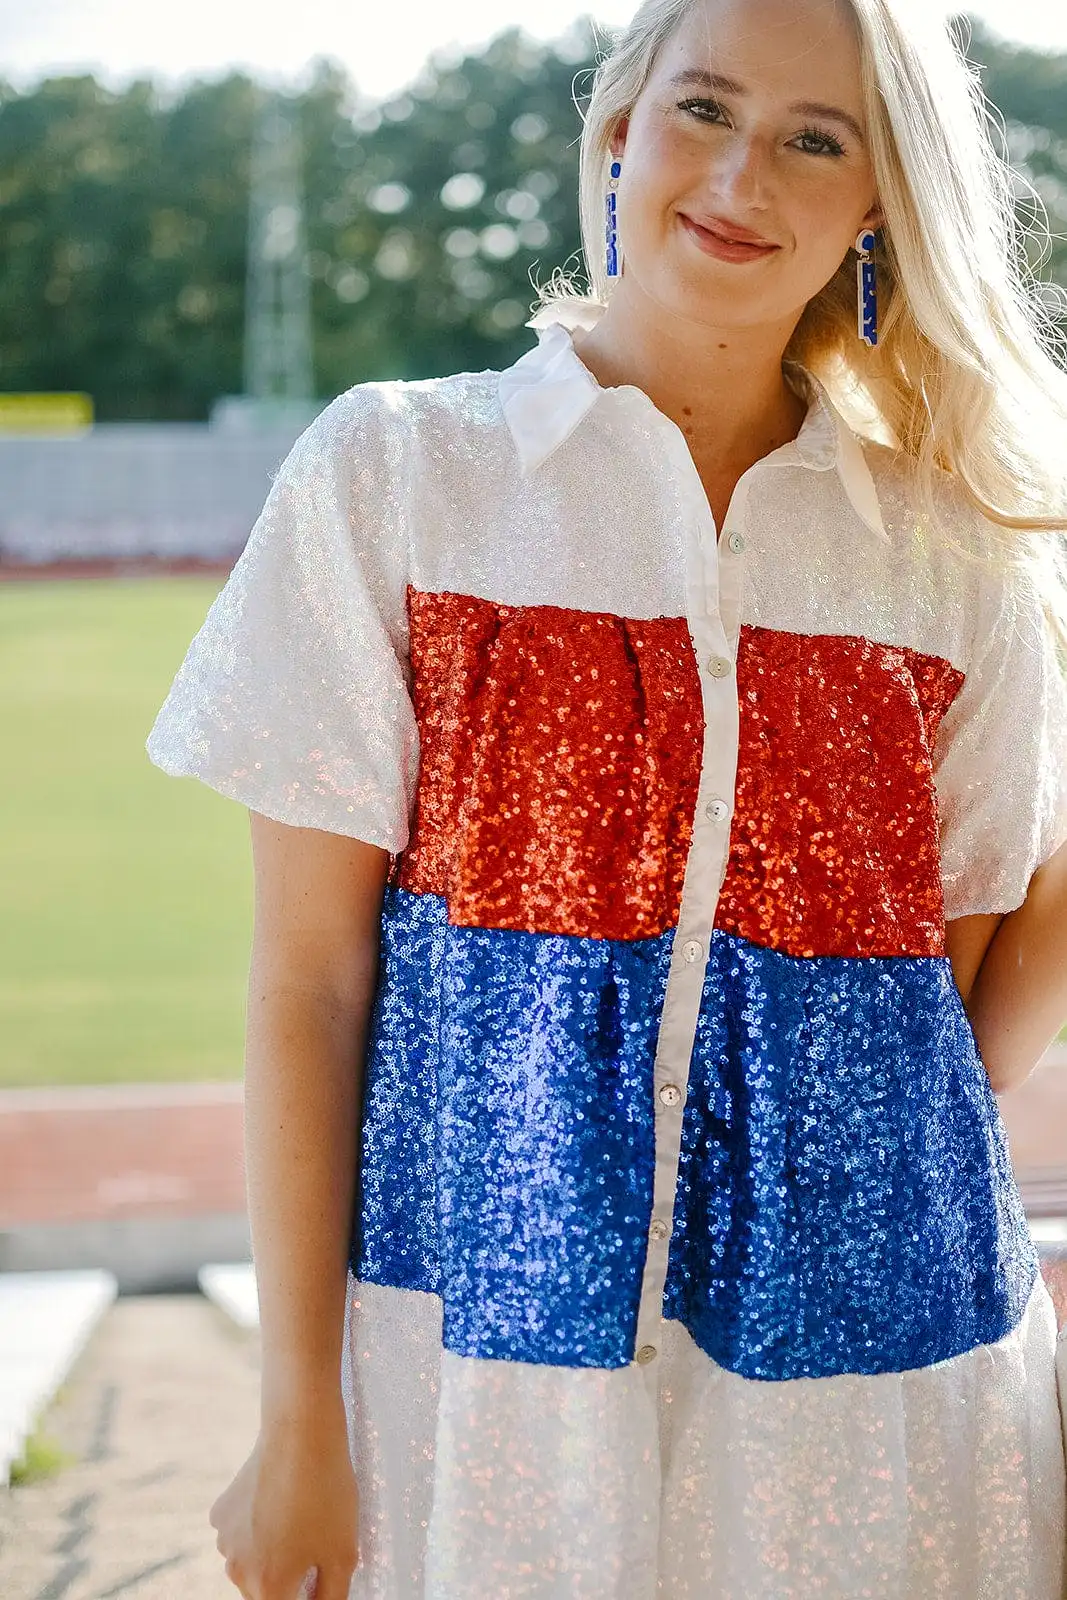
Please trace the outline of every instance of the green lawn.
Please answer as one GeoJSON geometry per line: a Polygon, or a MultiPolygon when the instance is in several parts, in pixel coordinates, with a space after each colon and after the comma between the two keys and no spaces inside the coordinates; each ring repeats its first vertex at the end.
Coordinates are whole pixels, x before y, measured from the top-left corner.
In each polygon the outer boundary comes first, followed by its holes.
{"type": "Polygon", "coordinates": [[[0,737],[5,781],[0,786],[0,1086],[240,1078],[252,891],[247,812],[195,780],[167,778],[149,763],[143,742],[180,661],[220,585],[217,579],[164,577],[0,584],[0,737]]]}

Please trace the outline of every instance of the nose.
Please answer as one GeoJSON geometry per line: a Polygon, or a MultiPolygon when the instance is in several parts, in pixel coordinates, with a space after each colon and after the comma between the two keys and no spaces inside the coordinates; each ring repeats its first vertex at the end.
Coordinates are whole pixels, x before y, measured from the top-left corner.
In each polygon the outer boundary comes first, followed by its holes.
{"type": "Polygon", "coordinates": [[[738,134],[725,140],[714,169],[714,183],[719,194],[747,207],[758,207],[765,201],[767,186],[767,154],[760,138],[738,134]]]}

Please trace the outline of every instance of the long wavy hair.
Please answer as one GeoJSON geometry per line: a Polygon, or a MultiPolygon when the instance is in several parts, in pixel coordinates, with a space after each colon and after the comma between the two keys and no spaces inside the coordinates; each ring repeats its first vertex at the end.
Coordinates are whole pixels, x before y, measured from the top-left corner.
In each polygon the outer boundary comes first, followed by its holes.
{"type": "MultiPolygon", "coordinates": [[[[922,506],[939,526],[937,480],[947,471],[976,511],[994,525],[993,558],[1035,563],[1049,620],[1066,652],[1067,646],[1067,377],[1058,359],[1067,343],[1048,303],[1064,293],[1040,281],[1025,259],[1026,238],[1039,242],[1039,261],[1047,258],[1049,237],[1045,209],[1035,191],[1032,219],[1025,224],[1017,213],[1016,194],[1026,183],[997,148],[998,114],[988,101],[956,26],[912,0],[843,0],[857,27],[869,147],[884,225],[877,233],[879,337],[873,349],[857,337],[855,257],[850,249],[834,277],[808,303],[783,354],[814,371],[858,430],[913,457],[922,506]]],[[[560,269],[539,289],[538,321],[562,304],[605,305],[617,280],[607,278],[604,260],[604,200],[612,134],[645,87],[661,49],[695,0],[645,0],[594,69],[580,142],[580,222],[588,290],[560,269]]]]}

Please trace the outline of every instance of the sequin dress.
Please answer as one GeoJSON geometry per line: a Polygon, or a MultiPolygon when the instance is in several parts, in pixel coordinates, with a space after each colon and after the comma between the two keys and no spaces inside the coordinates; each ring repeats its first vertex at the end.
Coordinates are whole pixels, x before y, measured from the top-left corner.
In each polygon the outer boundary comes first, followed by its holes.
{"type": "Polygon", "coordinates": [[[362,1512],[351,1600],[853,1600],[1061,1600],[1065,1483],[1054,1317],[1012,1174],[1002,1124],[945,952],[945,918],[1017,908],[1033,872],[1067,836],[1067,702],[1032,580],[965,558],[990,548],[992,530],[941,480],[957,551],[918,508],[904,459],[853,432],[811,371],[785,369],[809,409],[799,435],[744,473],[719,536],[683,435],[637,387],[601,388],[578,358],[564,314],[537,319],[538,344],[506,371],[359,384],[326,407],[282,465],[246,547],[188,651],[147,741],[151,760],[285,822],[352,835],[390,851],[362,1112],[342,1377],[362,1512]]]}

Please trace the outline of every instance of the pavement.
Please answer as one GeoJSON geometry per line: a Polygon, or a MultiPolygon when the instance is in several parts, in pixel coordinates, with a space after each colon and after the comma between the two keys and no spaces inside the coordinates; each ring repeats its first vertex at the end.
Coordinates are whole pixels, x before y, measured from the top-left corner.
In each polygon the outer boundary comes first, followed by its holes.
{"type": "Polygon", "coordinates": [[[0,1596],[8,1600],[233,1600],[239,1591],[228,1581],[207,1512],[252,1449],[258,1428],[259,1382],[259,1334],[234,1324],[217,1306],[198,1294],[125,1296],[116,1299],[90,1336],[72,1372],[42,1420],[41,1434],[69,1453],[69,1460],[56,1475],[0,1489],[0,1596]]]}

